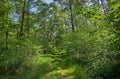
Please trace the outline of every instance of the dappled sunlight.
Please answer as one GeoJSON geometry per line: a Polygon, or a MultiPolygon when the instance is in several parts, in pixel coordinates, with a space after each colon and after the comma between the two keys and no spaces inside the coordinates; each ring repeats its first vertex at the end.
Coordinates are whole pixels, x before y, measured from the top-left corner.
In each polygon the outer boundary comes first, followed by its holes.
{"type": "Polygon", "coordinates": [[[120,0],[0,0],[0,79],[120,79],[120,0]]]}

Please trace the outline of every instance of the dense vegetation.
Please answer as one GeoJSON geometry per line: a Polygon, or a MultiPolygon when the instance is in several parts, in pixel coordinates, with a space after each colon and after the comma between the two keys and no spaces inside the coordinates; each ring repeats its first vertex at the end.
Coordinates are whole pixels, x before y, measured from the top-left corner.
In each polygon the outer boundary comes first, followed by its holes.
{"type": "Polygon", "coordinates": [[[120,0],[53,0],[50,4],[43,0],[0,0],[0,79],[120,79],[120,0]]]}

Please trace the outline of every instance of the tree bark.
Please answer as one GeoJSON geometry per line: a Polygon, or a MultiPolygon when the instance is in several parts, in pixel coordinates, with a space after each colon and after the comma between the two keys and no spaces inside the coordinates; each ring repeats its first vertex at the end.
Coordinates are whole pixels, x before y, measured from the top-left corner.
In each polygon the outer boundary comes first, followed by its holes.
{"type": "Polygon", "coordinates": [[[5,48],[6,46],[6,50],[8,50],[8,42],[9,32],[8,28],[9,30],[9,21],[10,23],[9,17],[9,13],[7,11],[7,16],[6,25],[7,23],[5,35],[6,35],[5,41],[6,45],[5,48]]]}
{"type": "Polygon", "coordinates": [[[70,16],[72,28],[73,33],[75,31],[74,20],[72,8],[72,2],[74,1],[70,0],[69,0],[69,4],[70,16]]]}
{"type": "Polygon", "coordinates": [[[6,34],[6,50],[8,50],[8,40],[9,32],[8,34],[8,29],[7,27],[6,34]]]}
{"type": "Polygon", "coordinates": [[[20,33],[19,37],[20,37],[24,34],[23,33],[24,22],[25,10],[26,0],[24,0],[23,5],[22,14],[21,18],[22,16],[21,20],[20,29],[20,33]]]}
{"type": "Polygon", "coordinates": [[[30,28],[29,20],[30,18],[29,11],[29,6],[30,8],[29,0],[27,0],[27,24],[26,31],[28,35],[30,28]]]}

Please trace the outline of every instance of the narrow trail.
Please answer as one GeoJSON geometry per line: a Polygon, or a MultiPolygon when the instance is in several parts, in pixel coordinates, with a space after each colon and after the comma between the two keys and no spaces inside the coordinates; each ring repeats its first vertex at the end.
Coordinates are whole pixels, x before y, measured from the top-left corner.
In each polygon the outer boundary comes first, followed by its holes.
{"type": "MultiPolygon", "coordinates": [[[[23,64],[25,63],[26,65],[26,63],[28,64],[23,67],[21,67],[21,71],[20,69],[16,74],[17,75],[11,75],[9,74],[4,76],[0,76],[0,79],[86,79],[82,71],[78,66],[74,64],[72,65],[66,64],[65,57],[63,58],[62,59],[60,55],[38,55],[30,57],[29,58],[25,60],[23,64]]],[[[69,62],[68,60],[67,62],[69,62]]]]}

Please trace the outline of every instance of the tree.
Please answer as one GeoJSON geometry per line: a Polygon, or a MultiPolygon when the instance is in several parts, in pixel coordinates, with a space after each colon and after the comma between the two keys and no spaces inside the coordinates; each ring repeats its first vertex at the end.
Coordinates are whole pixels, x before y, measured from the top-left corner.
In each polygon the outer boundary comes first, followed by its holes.
{"type": "Polygon", "coordinates": [[[75,31],[74,20],[73,16],[72,5],[73,1],[71,0],[69,0],[69,7],[71,20],[72,29],[73,33],[75,31]]]}
{"type": "Polygon", "coordinates": [[[25,12],[26,4],[26,0],[23,0],[23,5],[21,18],[20,30],[20,34],[19,36],[20,38],[23,34],[23,30],[24,22],[25,12]]]}

